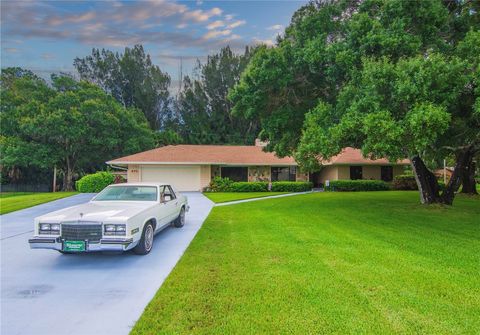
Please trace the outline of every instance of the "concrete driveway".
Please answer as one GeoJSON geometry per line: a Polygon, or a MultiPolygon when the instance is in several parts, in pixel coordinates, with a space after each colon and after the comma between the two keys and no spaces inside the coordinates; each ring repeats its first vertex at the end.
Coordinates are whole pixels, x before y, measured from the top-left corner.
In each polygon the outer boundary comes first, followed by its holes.
{"type": "Polygon", "coordinates": [[[53,250],[30,250],[28,244],[28,239],[32,234],[33,218],[44,213],[85,202],[91,198],[92,194],[82,194],[1,216],[1,324],[0,333],[12,335],[69,334],[127,334],[165,279],[171,271],[205,220],[213,206],[212,202],[200,193],[186,193],[189,200],[190,210],[187,214],[185,226],[181,229],[169,228],[160,233],[155,237],[153,250],[147,256],[139,256],[130,252],[118,254],[102,254],[98,253],[70,255],[63,255],[53,250]]]}

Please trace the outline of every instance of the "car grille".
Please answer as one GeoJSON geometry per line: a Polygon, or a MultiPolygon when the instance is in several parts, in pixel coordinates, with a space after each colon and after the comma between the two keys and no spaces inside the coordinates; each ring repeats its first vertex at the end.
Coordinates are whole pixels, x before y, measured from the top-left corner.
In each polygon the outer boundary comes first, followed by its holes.
{"type": "Polygon", "coordinates": [[[102,237],[102,225],[99,223],[95,223],[79,223],[78,224],[62,223],[61,232],[61,238],[65,240],[87,240],[90,242],[99,242],[102,237]]]}

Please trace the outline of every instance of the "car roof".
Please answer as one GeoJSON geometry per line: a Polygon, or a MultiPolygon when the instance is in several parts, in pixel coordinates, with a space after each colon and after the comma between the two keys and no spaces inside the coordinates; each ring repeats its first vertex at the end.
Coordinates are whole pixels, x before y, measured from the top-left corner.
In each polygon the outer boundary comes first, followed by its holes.
{"type": "Polygon", "coordinates": [[[118,186],[159,186],[170,185],[169,183],[159,182],[134,182],[130,183],[121,183],[108,185],[111,186],[115,187],[118,186]]]}

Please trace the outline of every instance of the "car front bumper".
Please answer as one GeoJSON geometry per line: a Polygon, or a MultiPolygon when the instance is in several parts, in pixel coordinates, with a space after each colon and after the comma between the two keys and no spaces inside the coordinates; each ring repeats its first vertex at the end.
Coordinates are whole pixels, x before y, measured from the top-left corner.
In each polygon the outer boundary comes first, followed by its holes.
{"type": "MultiPolygon", "coordinates": [[[[86,242],[86,250],[81,252],[110,251],[125,251],[130,249],[134,247],[133,242],[133,238],[117,238],[113,239],[101,239],[100,242],[86,242]]],[[[35,237],[28,240],[31,249],[50,249],[62,251],[63,249],[63,242],[60,238],[48,237],[35,237]]]]}

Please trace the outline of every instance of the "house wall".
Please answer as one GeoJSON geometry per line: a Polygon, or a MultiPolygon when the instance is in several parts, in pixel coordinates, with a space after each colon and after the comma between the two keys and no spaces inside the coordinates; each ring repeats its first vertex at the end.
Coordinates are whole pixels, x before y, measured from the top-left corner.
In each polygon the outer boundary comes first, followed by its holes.
{"type": "Polygon", "coordinates": [[[350,166],[348,165],[340,165],[338,166],[337,167],[338,171],[337,178],[339,180],[349,180],[350,178],[350,166]]]}
{"type": "Polygon", "coordinates": [[[212,178],[211,172],[212,172],[211,166],[209,165],[203,165],[201,166],[200,175],[200,183],[202,188],[206,187],[209,185],[212,178]]]}
{"type": "Polygon", "coordinates": [[[140,166],[138,165],[128,165],[127,176],[127,182],[139,182],[140,180],[140,166]]]}
{"type": "MultiPolygon", "coordinates": [[[[341,165],[333,166],[329,166],[324,166],[318,175],[316,183],[325,183],[326,180],[350,180],[350,165],[341,165]]],[[[380,180],[381,178],[381,166],[369,165],[362,165],[363,179],[367,180],[371,179],[380,180]]],[[[401,165],[395,165],[393,168],[393,176],[395,177],[396,175],[403,174],[405,167],[401,165]]]]}
{"type": "Polygon", "coordinates": [[[324,166],[318,175],[318,177],[316,181],[316,183],[320,183],[324,184],[326,180],[337,180],[338,178],[338,166],[324,166]]]}

